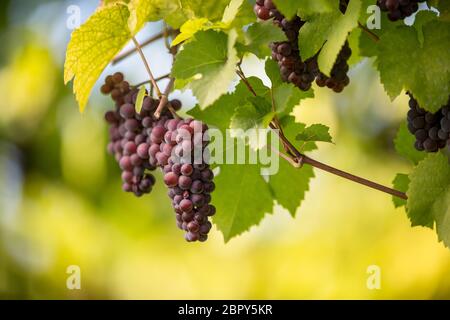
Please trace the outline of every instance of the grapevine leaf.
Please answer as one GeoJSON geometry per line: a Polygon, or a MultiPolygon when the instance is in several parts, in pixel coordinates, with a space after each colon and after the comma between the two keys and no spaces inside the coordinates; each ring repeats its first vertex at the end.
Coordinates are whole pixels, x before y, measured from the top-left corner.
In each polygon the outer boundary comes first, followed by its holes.
{"type": "Polygon", "coordinates": [[[177,0],[190,19],[197,18],[206,18],[211,21],[216,21],[221,19],[226,8],[230,1],[231,0],[217,0],[213,1],[207,0],[177,0]]]}
{"type": "Polygon", "coordinates": [[[67,84],[70,80],[74,79],[73,91],[79,104],[80,111],[84,111],[86,105],[91,91],[94,85],[101,73],[110,61],[125,45],[131,36],[128,26],[129,11],[127,7],[122,5],[112,5],[99,8],[82,26],[73,32],[67,49],[64,70],[64,82],[67,84]]]}
{"type": "Polygon", "coordinates": [[[251,9],[249,11],[249,5],[247,1],[241,0],[232,0],[226,8],[221,21],[219,22],[212,22],[206,18],[193,18],[185,22],[180,28],[180,32],[172,42],[171,46],[177,45],[184,41],[189,40],[199,31],[204,31],[212,29],[217,30],[227,30],[234,27],[239,29],[244,25],[253,21],[254,19],[254,14],[251,9]],[[249,12],[251,13],[252,17],[250,21],[249,12]]]}
{"type": "Polygon", "coordinates": [[[358,28],[355,28],[350,34],[347,40],[349,43],[350,48],[352,52],[351,56],[347,62],[350,67],[351,67],[360,63],[363,58],[361,54],[360,53],[360,46],[359,48],[360,43],[360,39],[362,31],[358,28]]]}
{"type": "MultiPolygon", "coordinates": [[[[410,181],[408,176],[409,175],[405,174],[398,173],[393,181],[393,185],[394,189],[395,189],[402,192],[407,192],[410,181]]],[[[392,199],[395,207],[397,208],[406,205],[406,200],[400,198],[393,195],[392,199]]]]}
{"type": "MultiPolygon", "coordinates": [[[[249,77],[247,79],[249,83],[255,92],[257,96],[264,96],[269,94],[270,90],[268,87],[266,87],[260,79],[256,77],[249,77]]],[[[253,95],[243,81],[240,81],[240,82],[236,87],[235,93],[239,96],[244,98],[246,100],[248,96],[249,97],[253,95]]]]}
{"type": "Polygon", "coordinates": [[[424,11],[419,11],[416,15],[414,21],[414,25],[413,25],[416,30],[418,34],[418,39],[420,44],[423,45],[424,40],[423,29],[422,29],[424,25],[437,18],[437,13],[433,11],[429,10],[422,10],[424,11]]]}
{"type": "MultiPolygon", "coordinates": [[[[199,120],[203,121],[209,125],[213,125],[223,131],[223,132],[230,127],[230,123],[231,119],[234,114],[237,107],[248,102],[248,98],[253,96],[244,83],[241,80],[233,93],[223,95],[210,106],[206,109],[202,110],[198,105],[187,113],[199,120]]],[[[268,94],[269,90],[262,82],[259,78],[253,77],[249,77],[248,81],[255,91],[258,96],[263,96],[268,94]]]]}
{"type": "Polygon", "coordinates": [[[272,88],[279,86],[284,83],[281,77],[281,76],[278,64],[272,59],[267,59],[265,65],[265,70],[266,74],[269,78],[271,80],[272,88]]]}
{"type": "Polygon", "coordinates": [[[265,21],[252,24],[248,29],[244,36],[245,36],[244,45],[239,44],[238,47],[240,54],[242,55],[246,52],[250,52],[254,54],[260,58],[264,58],[270,54],[270,50],[269,45],[270,42],[283,41],[287,40],[285,33],[281,29],[274,25],[272,21],[265,21]]]}
{"type": "Polygon", "coordinates": [[[230,128],[233,129],[242,129],[244,130],[262,128],[267,128],[271,120],[273,119],[274,113],[271,109],[271,106],[266,99],[258,96],[248,98],[249,103],[242,105],[237,107],[235,113],[231,119],[230,128]]]}
{"type": "MultiPolygon", "coordinates": [[[[234,19],[231,23],[230,26],[231,28],[235,28],[239,31],[245,26],[255,21],[256,18],[253,9],[252,1],[250,0],[244,0],[239,9],[234,19]]],[[[224,12],[224,17],[221,19],[224,20],[225,14],[224,12]]]]}
{"type": "Polygon", "coordinates": [[[287,17],[290,18],[297,14],[303,18],[311,15],[317,13],[322,13],[331,11],[334,8],[336,8],[336,2],[332,0],[300,0],[294,1],[278,0],[274,0],[275,5],[280,12],[287,17]]]}
{"type": "MultiPolygon", "coordinates": [[[[361,0],[351,0],[344,15],[341,15],[339,19],[333,24],[333,28],[328,33],[327,39],[320,52],[318,58],[318,64],[320,69],[324,74],[329,75],[338,55],[338,54],[345,42],[349,33],[358,26],[358,20],[361,9],[361,0]]],[[[300,35],[299,40],[300,42],[300,35]]]]}
{"type": "Polygon", "coordinates": [[[435,222],[439,240],[443,241],[446,246],[450,246],[450,167],[448,158],[442,153],[430,154],[422,161],[418,165],[409,176],[410,181],[408,191],[407,212],[413,226],[420,225],[432,228],[435,222]]]}
{"type": "Polygon", "coordinates": [[[411,91],[421,107],[431,112],[436,112],[447,102],[450,82],[450,52],[448,44],[450,43],[450,22],[432,21],[422,27],[424,40],[422,47],[418,39],[418,35],[414,27],[401,26],[382,35],[380,41],[377,61],[381,80],[389,96],[393,99],[399,95],[403,89],[411,91]]]}
{"type": "Polygon", "coordinates": [[[183,22],[187,20],[186,16],[181,8],[178,0],[131,0],[129,4],[130,16],[128,25],[133,34],[137,33],[144,25],[147,21],[157,21],[163,19],[170,25],[175,28],[179,28],[183,22]]]}
{"type": "Polygon", "coordinates": [[[332,30],[335,29],[337,22],[342,16],[341,12],[336,11],[332,11],[327,13],[321,14],[317,14],[308,19],[308,22],[303,25],[299,32],[299,37],[298,41],[302,60],[304,61],[313,56],[322,48],[332,30]]]}
{"type": "Polygon", "coordinates": [[[419,151],[415,149],[414,145],[415,141],[415,137],[408,131],[407,126],[405,121],[400,126],[400,127],[394,140],[395,148],[397,153],[416,164],[425,158],[425,153],[419,151]]]}
{"type": "Polygon", "coordinates": [[[188,20],[181,26],[180,31],[176,38],[172,41],[171,46],[175,46],[184,41],[193,37],[195,33],[201,30],[205,30],[206,26],[209,21],[208,19],[204,18],[198,18],[196,19],[188,20]]]}
{"type": "MultiPolygon", "coordinates": [[[[309,189],[309,183],[314,174],[312,167],[308,166],[305,166],[301,168],[296,168],[286,161],[280,158],[279,170],[276,174],[269,177],[269,184],[275,199],[281,205],[288,210],[293,217],[295,216],[297,210],[304,198],[305,194],[309,189]]],[[[314,142],[307,142],[305,145],[294,139],[295,135],[305,129],[305,124],[295,122],[294,116],[286,116],[280,119],[280,123],[283,129],[283,132],[287,139],[291,141],[296,148],[303,151],[310,151],[317,148],[314,142]]],[[[280,151],[284,151],[281,145],[280,147],[280,151]]]]}
{"type": "MultiPolygon", "coordinates": [[[[372,57],[377,55],[378,51],[378,45],[379,41],[376,40],[366,32],[361,32],[359,40],[359,49],[362,56],[368,57],[372,57]]],[[[404,25],[402,21],[393,22],[388,19],[386,14],[381,14],[381,17],[376,17],[380,22],[380,28],[370,29],[370,32],[378,38],[380,38],[383,34],[388,32],[396,28],[397,26],[404,25]]],[[[361,11],[364,12],[364,10],[361,11]]]]}
{"type": "Polygon", "coordinates": [[[141,86],[138,92],[136,99],[135,109],[137,113],[140,113],[141,111],[144,99],[147,93],[145,86],[141,86]]]}
{"type": "Polygon", "coordinates": [[[299,150],[303,152],[311,151],[317,149],[316,143],[312,141],[307,142],[296,140],[296,136],[299,132],[303,132],[307,126],[304,123],[295,122],[295,118],[291,116],[285,116],[280,119],[280,123],[283,129],[283,133],[292,144],[299,150]]]}
{"type": "Polygon", "coordinates": [[[297,140],[305,142],[314,141],[327,142],[332,143],[332,138],[329,132],[329,127],[326,126],[321,124],[313,124],[313,125],[306,127],[303,131],[298,134],[297,133],[296,140],[297,140]]]}
{"type": "Polygon", "coordinates": [[[223,95],[210,106],[206,109],[202,110],[198,105],[187,113],[195,118],[204,122],[219,129],[224,132],[229,127],[231,119],[235,112],[235,108],[238,104],[238,100],[235,94],[227,94],[223,95]]]}
{"type": "Polygon", "coordinates": [[[186,87],[191,89],[198,100],[201,108],[206,108],[219,98],[223,94],[227,92],[231,82],[235,77],[235,69],[238,59],[234,46],[236,39],[236,32],[230,31],[227,37],[226,33],[209,30],[196,33],[194,40],[186,44],[183,50],[177,56],[172,71],[173,76],[182,79],[192,79],[186,87]]]}
{"type": "Polygon", "coordinates": [[[295,168],[288,162],[280,158],[279,169],[277,173],[269,177],[269,184],[275,199],[279,204],[288,210],[293,217],[295,217],[296,212],[302,201],[304,200],[305,194],[309,189],[309,182],[314,176],[313,168],[310,166],[305,166],[301,168],[295,168]]]}
{"type": "Polygon", "coordinates": [[[222,22],[225,24],[231,24],[232,22],[236,17],[240,9],[243,4],[244,0],[231,0],[227,7],[225,9],[222,18],[222,22]]]}
{"type": "Polygon", "coordinates": [[[255,165],[234,164],[236,165],[222,165],[220,168],[220,174],[215,178],[216,187],[216,191],[213,202],[217,209],[217,213],[212,219],[222,233],[226,243],[232,238],[250,229],[250,227],[259,223],[263,218],[265,214],[272,212],[273,202],[272,195],[268,185],[260,174],[260,167],[255,165]]]}

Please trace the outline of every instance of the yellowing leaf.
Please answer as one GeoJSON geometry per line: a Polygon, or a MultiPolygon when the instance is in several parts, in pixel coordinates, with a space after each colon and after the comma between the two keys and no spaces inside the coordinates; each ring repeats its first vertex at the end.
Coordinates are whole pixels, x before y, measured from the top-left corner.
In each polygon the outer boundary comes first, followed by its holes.
{"type": "Polygon", "coordinates": [[[163,19],[175,28],[178,28],[186,19],[180,5],[178,0],[131,0],[129,7],[130,14],[129,23],[129,28],[132,33],[137,33],[147,21],[157,21],[163,19]]]}
{"type": "Polygon", "coordinates": [[[172,42],[171,46],[175,46],[184,41],[193,37],[194,34],[199,31],[208,29],[207,28],[206,24],[210,21],[209,20],[205,18],[199,18],[197,19],[189,20],[184,23],[181,27],[180,29],[180,33],[172,42]]]}
{"type": "Polygon", "coordinates": [[[240,8],[242,5],[244,0],[231,0],[228,6],[226,7],[222,18],[222,22],[225,24],[231,24],[231,23],[236,17],[238,13],[240,8]]]}
{"type": "Polygon", "coordinates": [[[79,105],[80,111],[84,110],[88,100],[91,91],[101,73],[107,65],[120,51],[131,37],[128,27],[128,22],[129,12],[127,6],[117,4],[101,8],[92,15],[85,24],[73,32],[67,49],[64,74],[64,80],[66,84],[74,78],[73,90],[79,105]]]}
{"type": "Polygon", "coordinates": [[[142,108],[143,102],[146,95],[147,94],[145,86],[141,86],[138,93],[136,100],[135,109],[137,113],[140,113],[142,108]]]}

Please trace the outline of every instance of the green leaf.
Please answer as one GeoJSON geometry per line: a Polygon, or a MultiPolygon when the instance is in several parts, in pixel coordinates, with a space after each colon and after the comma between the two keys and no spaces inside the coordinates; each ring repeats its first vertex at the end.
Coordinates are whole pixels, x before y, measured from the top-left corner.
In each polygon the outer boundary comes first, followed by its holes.
{"type": "Polygon", "coordinates": [[[444,242],[446,246],[450,247],[450,166],[448,158],[442,153],[435,154],[430,154],[422,161],[419,164],[409,176],[410,182],[408,191],[407,212],[413,226],[419,225],[432,228],[435,222],[439,240],[444,242]]]}
{"type": "Polygon", "coordinates": [[[234,115],[235,109],[238,104],[238,100],[235,94],[227,94],[223,95],[217,100],[209,107],[203,111],[198,105],[194,108],[187,112],[194,118],[202,121],[221,130],[223,133],[229,127],[232,116],[234,115]]]}
{"type": "Polygon", "coordinates": [[[423,33],[423,26],[430,22],[431,21],[437,19],[437,13],[433,11],[425,10],[421,11],[419,11],[416,15],[414,21],[414,28],[417,30],[419,43],[423,45],[424,38],[423,33]]]}
{"type": "Polygon", "coordinates": [[[212,219],[222,233],[226,243],[232,238],[250,229],[251,226],[256,225],[262,220],[265,214],[272,212],[273,200],[269,187],[260,174],[260,168],[256,165],[222,165],[220,168],[220,174],[215,178],[216,190],[213,202],[217,209],[217,213],[212,219]]]}
{"type": "MultiPolygon", "coordinates": [[[[269,94],[270,90],[270,89],[263,84],[262,80],[256,77],[249,77],[247,79],[257,96],[264,96],[269,94]]],[[[249,97],[253,96],[253,95],[243,81],[240,81],[238,85],[236,86],[235,93],[240,97],[246,97],[242,100],[245,100],[249,97]]]]}
{"type": "Polygon", "coordinates": [[[328,12],[332,10],[337,7],[336,2],[332,0],[298,0],[294,1],[278,0],[274,0],[275,5],[280,12],[287,17],[290,18],[297,14],[304,18],[309,16],[313,14],[320,13],[328,12]]]}
{"type": "Polygon", "coordinates": [[[255,12],[254,14],[252,0],[244,0],[238,11],[237,15],[231,23],[230,26],[231,28],[235,28],[239,31],[241,31],[243,27],[255,21],[256,19],[255,12]]]}
{"type": "MultiPolygon", "coordinates": [[[[290,212],[290,214],[294,217],[297,210],[304,198],[306,193],[309,189],[309,182],[314,176],[313,168],[310,166],[304,166],[301,168],[295,168],[288,162],[280,158],[279,170],[276,174],[269,177],[269,185],[276,201],[290,212]]],[[[304,131],[305,126],[304,124],[295,122],[294,116],[286,116],[280,119],[280,123],[283,129],[283,132],[288,139],[292,142],[294,146],[300,150],[302,149],[302,144],[294,139],[298,132],[304,131]]],[[[307,142],[302,151],[310,151],[317,148],[314,142],[307,142]]],[[[280,151],[284,151],[282,145],[280,145],[280,151]]]]}
{"type": "Polygon", "coordinates": [[[140,113],[141,111],[144,99],[147,94],[147,92],[145,86],[141,86],[138,92],[136,99],[135,109],[137,113],[140,113]]]}
{"type": "Polygon", "coordinates": [[[409,132],[407,128],[406,121],[404,121],[400,126],[395,139],[394,140],[395,148],[397,153],[409,160],[414,164],[416,164],[420,161],[424,159],[426,154],[415,149],[414,145],[415,141],[415,137],[409,132]]]}
{"type": "Polygon", "coordinates": [[[410,91],[418,101],[420,106],[430,112],[437,112],[448,100],[450,77],[450,50],[449,46],[450,40],[450,22],[432,21],[422,27],[424,40],[421,47],[415,27],[400,26],[382,35],[380,40],[377,61],[381,80],[389,96],[393,99],[399,95],[403,89],[410,91]]]}
{"type": "Polygon", "coordinates": [[[267,100],[261,97],[257,96],[248,98],[249,103],[242,105],[238,106],[231,120],[230,127],[232,129],[242,129],[244,130],[262,128],[267,128],[271,120],[273,119],[274,113],[271,109],[271,106],[267,100]]]}
{"type": "Polygon", "coordinates": [[[101,73],[108,64],[120,51],[125,45],[131,37],[128,25],[129,12],[127,6],[115,4],[100,8],[79,28],[73,32],[67,48],[64,70],[64,81],[66,84],[74,78],[73,90],[79,105],[80,111],[84,111],[87,102],[92,89],[101,73]]]}
{"type": "Polygon", "coordinates": [[[343,15],[338,11],[333,11],[323,14],[317,14],[311,17],[302,27],[299,32],[299,37],[298,41],[302,60],[304,61],[312,57],[322,48],[324,44],[327,40],[330,34],[335,28],[338,21],[343,15]]]}
{"type": "Polygon", "coordinates": [[[230,1],[231,0],[217,0],[213,1],[207,0],[177,0],[190,19],[197,18],[206,18],[211,21],[216,21],[221,19],[226,8],[230,1]]]}
{"type": "Polygon", "coordinates": [[[329,127],[326,126],[322,124],[314,124],[312,125],[307,127],[301,132],[296,136],[296,140],[305,142],[314,141],[327,142],[332,143],[332,138],[329,132],[329,127]]]}
{"type": "MultiPolygon", "coordinates": [[[[393,188],[399,191],[403,192],[407,192],[410,181],[408,176],[409,175],[405,174],[398,173],[393,181],[393,188]]],[[[400,198],[393,195],[392,199],[395,207],[397,208],[406,205],[406,200],[400,198]]]]}
{"type": "Polygon", "coordinates": [[[240,28],[244,25],[254,20],[254,14],[250,8],[248,11],[248,4],[247,0],[232,0],[226,8],[221,21],[219,22],[212,22],[206,18],[193,18],[185,22],[180,28],[180,32],[172,42],[171,46],[177,45],[184,41],[189,40],[199,31],[205,31],[210,29],[227,31],[231,28],[240,28]],[[249,20],[249,11],[250,11],[253,19],[249,20]]]}
{"type": "Polygon", "coordinates": [[[279,170],[276,174],[269,177],[269,184],[275,199],[279,204],[289,211],[292,216],[295,217],[296,212],[304,198],[306,193],[309,189],[309,185],[310,181],[314,176],[313,168],[310,166],[304,166],[301,168],[295,168],[288,162],[283,159],[280,159],[279,170]]]}
{"type": "Polygon", "coordinates": [[[249,52],[254,54],[260,58],[264,58],[272,53],[271,52],[269,45],[272,42],[283,41],[287,40],[285,33],[279,27],[275,26],[271,20],[267,21],[264,21],[252,24],[244,35],[245,37],[244,44],[238,44],[240,55],[244,55],[245,52],[249,52]]]}
{"type": "Polygon", "coordinates": [[[235,70],[238,59],[234,46],[236,39],[236,32],[231,31],[228,35],[222,32],[218,32],[211,30],[196,33],[194,40],[186,44],[183,49],[177,56],[172,71],[173,77],[184,79],[192,79],[186,87],[191,89],[198,100],[201,108],[206,108],[219,98],[223,94],[227,92],[231,82],[235,77],[235,70]]]}
{"type": "Polygon", "coordinates": [[[283,129],[284,134],[291,143],[299,150],[303,152],[311,151],[317,149],[316,143],[312,141],[307,142],[296,140],[296,137],[299,132],[303,132],[307,126],[304,123],[295,122],[295,118],[292,116],[285,116],[279,119],[281,125],[283,129]]]}
{"type": "MultiPolygon", "coordinates": [[[[327,39],[320,52],[318,58],[318,62],[319,68],[324,74],[329,75],[340,51],[345,43],[349,33],[358,26],[358,20],[361,9],[361,0],[350,0],[350,1],[345,14],[340,16],[333,24],[333,28],[328,32],[327,39]]],[[[301,41],[299,35],[299,43],[301,41]]]]}
{"type": "Polygon", "coordinates": [[[170,25],[175,28],[179,28],[183,22],[187,20],[178,0],[131,0],[129,4],[130,15],[129,22],[129,28],[133,34],[137,33],[144,25],[147,21],[157,21],[163,19],[170,25]]]}
{"type": "MultiPolygon", "coordinates": [[[[252,93],[248,89],[246,85],[241,80],[234,92],[222,96],[206,109],[202,110],[198,105],[187,113],[196,119],[203,121],[209,125],[212,125],[218,128],[223,132],[230,127],[230,121],[235,112],[235,109],[239,106],[248,103],[248,98],[253,97],[252,93]]],[[[266,95],[269,90],[262,82],[259,78],[251,77],[247,79],[259,97],[266,95]]]]}

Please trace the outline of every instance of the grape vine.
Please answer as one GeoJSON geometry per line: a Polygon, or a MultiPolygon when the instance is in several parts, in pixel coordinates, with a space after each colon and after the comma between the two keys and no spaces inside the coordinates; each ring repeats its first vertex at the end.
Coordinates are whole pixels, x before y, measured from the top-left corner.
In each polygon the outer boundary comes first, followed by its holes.
{"type": "Polygon", "coordinates": [[[450,105],[448,87],[450,80],[448,70],[450,36],[446,8],[440,0],[431,2],[440,13],[418,11],[420,0],[387,0],[369,1],[347,0],[325,1],[323,6],[295,0],[218,1],[214,3],[223,10],[223,17],[206,11],[194,1],[188,9],[176,1],[167,6],[165,0],[149,9],[144,0],[132,3],[107,3],[74,33],[68,48],[64,81],[74,80],[74,91],[81,110],[85,107],[91,89],[108,62],[117,63],[135,53],[139,55],[149,76],[148,80],[131,86],[120,72],[107,77],[101,89],[102,93],[109,94],[115,103],[115,108],[104,115],[110,127],[109,153],[114,156],[122,172],[122,188],[139,196],[150,193],[155,184],[154,169],[161,168],[175,214],[177,226],[184,231],[186,241],[205,241],[212,226],[210,216],[227,241],[258,223],[275,202],[286,208],[294,215],[307,189],[312,172],[306,177],[298,177],[291,169],[305,170],[303,166],[310,166],[394,196],[396,205],[404,205],[413,225],[436,226],[441,240],[450,246],[450,239],[444,230],[450,230],[443,212],[448,212],[446,205],[448,154],[446,146],[450,145],[450,105]],[[349,60],[352,55],[357,57],[372,57],[384,88],[390,98],[395,99],[404,89],[409,95],[409,110],[407,116],[407,127],[401,126],[395,142],[397,151],[415,165],[409,175],[404,174],[394,182],[394,189],[338,169],[313,159],[305,154],[319,142],[332,142],[328,129],[323,123],[307,125],[296,121],[291,115],[302,99],[314,97],[313,84],[341,93],[349,84],[349,60]],[[219,164],[220,175],[216,177],[204,158],[197,164],[190,151],[208,152],[208,144],[201,139],[209,128],[206,124],[219,130],[269,128],[278,135],[281,147],[271,151],[291,164],[279,176],[262,178],[260,173],[246,171],[244,175],[256,189],[260,201],[251,198],[251,194],[235,189],[222,171],[236,180],[242,178],[227,164],[219,164]],[[146,60],[142,47],[162,38],[166,48],[173,58],[172,68],[159,77],[154,77],[151,68],[156,60],[146,60]],[[413,24],[391,23],[379,30],[373,30],[364,24],[370,14],[363,5],[376,4],[394,22],[417,13],[413,24]],[[254,77],[247,78],[244,71],[248,54],[256,55],[265,66],[271,85],[254,77]],[[181,101],[168,98],[174,88],[191,91],[199,103],[182,118],[176,113],[181,107],[181,101]],[[164,30],[139,44],[135,37],[146,21],[165,20],[164,30]],[[439,194],[426,194],[428,203],[420,202],[426,190],[442,190],[439,194]],[[284,190],[300,188],[299,195],[292,194],[288,200],[284,190]],[[159,80],[167,78],[168,84],[163,91],[158,86],[159,80]],[[240,201],[239,205],[229,206],[229,199],[235,197],[240,201]],[[120,52],[130,40],[135,47],[120,52]],[[295,185],[287,176],[304,179],[295,185]],[[102,42],[111,44],[110,51],[102,47],[102,42]],[[434,170],[445,173],[433,175],[426,174],[434,170]],[[233,90],[237,75],[241,80],[233,90]],[[218,191],[212,199],[216,183],[218,191]]]}

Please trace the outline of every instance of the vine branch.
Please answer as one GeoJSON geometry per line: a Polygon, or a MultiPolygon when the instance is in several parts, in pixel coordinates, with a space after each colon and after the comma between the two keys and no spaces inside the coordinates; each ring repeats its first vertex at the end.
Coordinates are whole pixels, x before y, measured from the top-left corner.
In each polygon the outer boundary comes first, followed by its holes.
{"type": "MultiPolygon", "coordinates": [[[[174,31],[171,29],[169,29],[165,31],[152,36],[140,44],[141,48],[142,48],[164,37],[165,33],[171,33],[174,31]]],[[[112,61],[112,65],[114,65],[120,62],[131,55],[137,51],[137,47],[134,47],[116,56],[112,61]]]]}
{"type": "MultiPolygon", "coordinates": [[[[171,77],[170,78],[169,82],[165,89],[164,93],[161,95],[160,102],[154,114],[157,119],[159,118],[162,112],[168,103],[168,96],[172,89],[175,81],[175,78],[171,77]]],[[[169,108],[173,115],[174,111],[175,110],[169,108]]]]}
{"type": "MultiPolygon", "coordinates": [[[[308,164],[316,168],[330,173],[346,179],[363,185],[368,187],[400,198],[406,200],[408,196],[402,192],[377,183],[367,179],[357,176],[315,160],[301,153],[286,137],[281,129],[281,127],[277,121],[272,121],[269,126],[277,132],[280,139],[287,150],[291,155],[291,159],[289,161],[294,167],[299,168],[304,164],[308,164]]],[[[255,92],[243,73],[239,65],[238,66],[237,73],[246,85],[250,92],[256,96],[255,92]]],[[[283,154],[282,158],[286,159],[287,155],[283,154]]],[[[277,153],[281,156],[280,152],[277,153]]]]}
{"type": "Polygon", "coordinates": [[[155,79],[147,61],[139,43],[138,42],[135,37],[132,37],[132,41],[133,41],[138,52],[150,77],[150,82],[151,80],[152,85],[156,91],[157,95],[161,98],[162,94],[155,79]]]}
{"type": "MultiPolygon", "coordinates": [[[[180,118],[179,117],[174,109],[173,109],[168,100],[168,96],[169,94],[173,89],[175,81],[175,78],[173,77],[169,74],[169,82],[166,87],[163,94],[160,99],[160,102],[154,114],[154,116],[158,119],[160,116],[165,107],[167,106],[172,115],[176,118],[180,118]]],[[[172,62],[174,62],[178,50],[178,46],[170,47],[169,41],[168,40],[169,34],[167,26],[164,27],[164,33],[163,31],[164,36],[165,44],[172,56],[172,62]]]]}
{"type": "MultiPolygon", "coordinates": [[[[157,82],[170,77],[170,74],[166,74],[161,76],[160,76],[156,78],[155,77],[155,81],[157,81],[157,82]]],[[[143,85],[148,84],[152,82],[151,80],[147,80],[143,81],[135,85],[132,86],[134,87],[139,87],[143,85]]]]}

